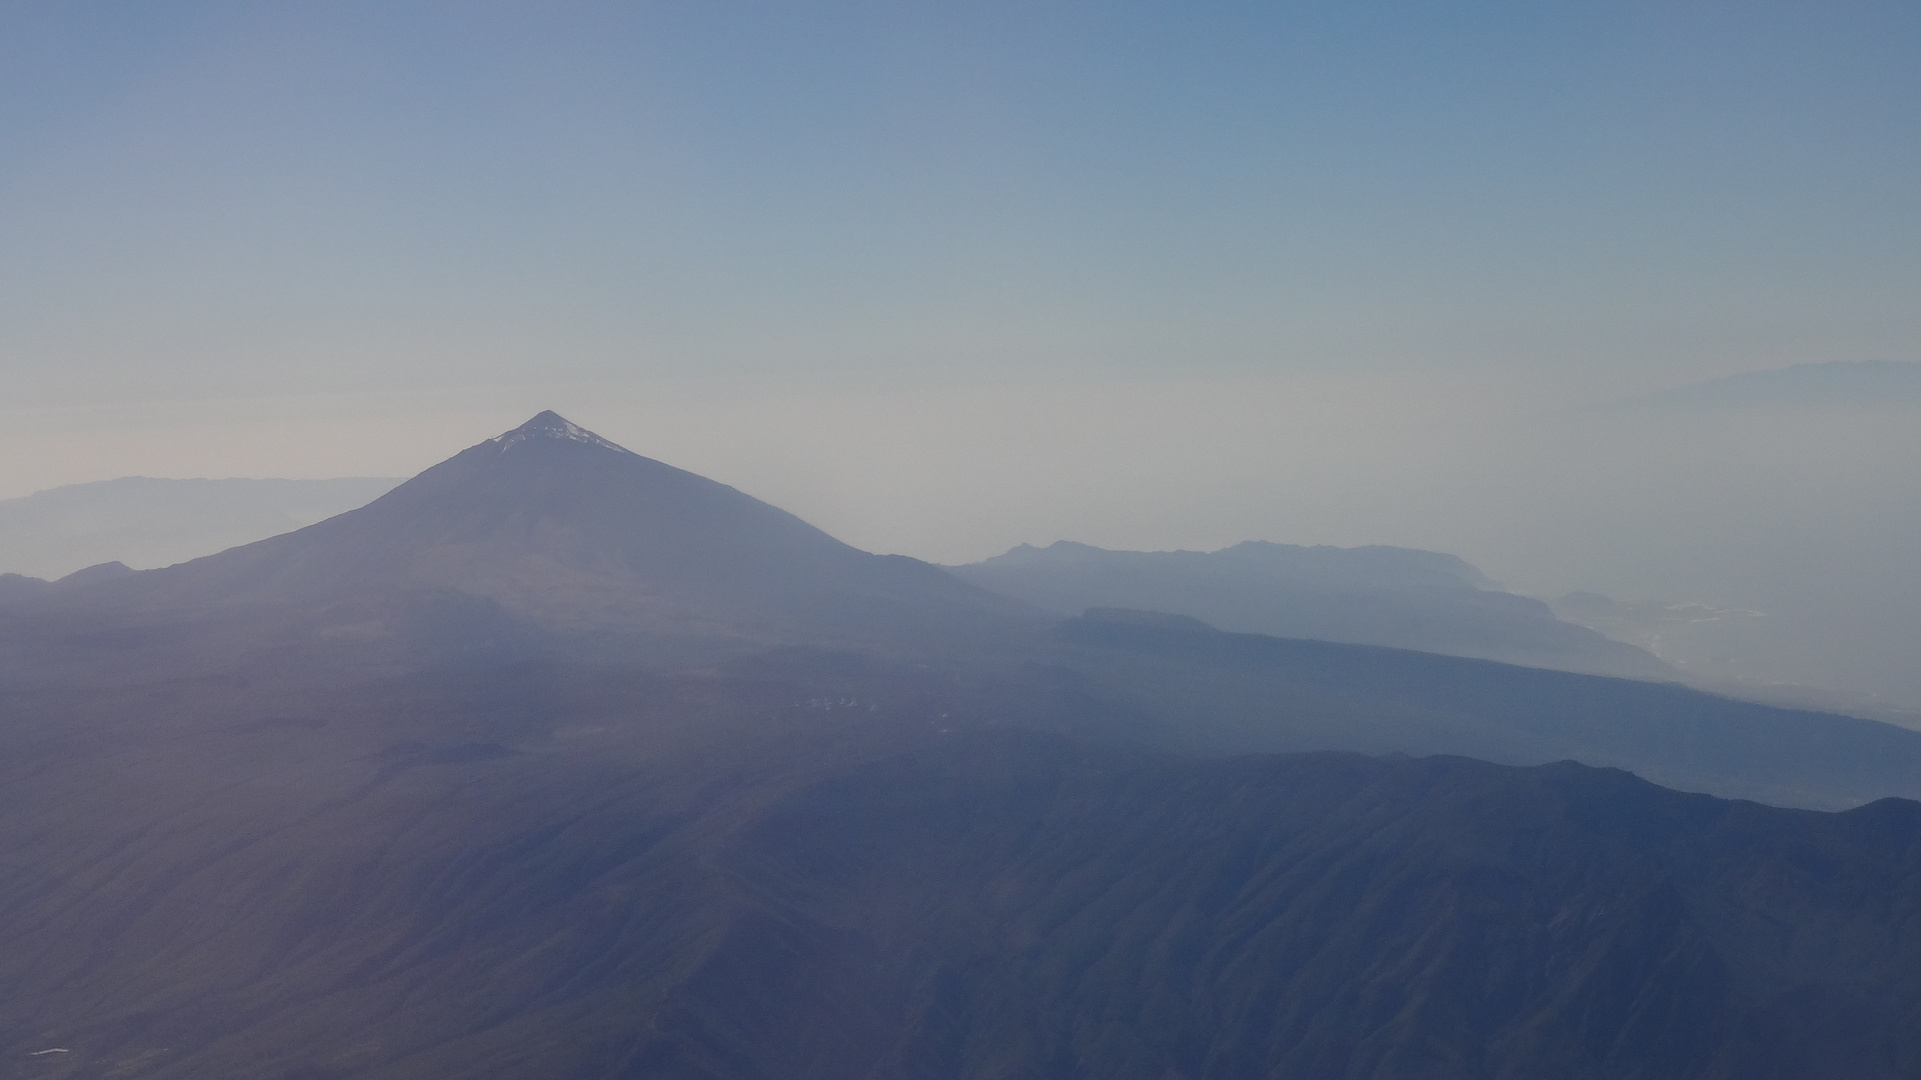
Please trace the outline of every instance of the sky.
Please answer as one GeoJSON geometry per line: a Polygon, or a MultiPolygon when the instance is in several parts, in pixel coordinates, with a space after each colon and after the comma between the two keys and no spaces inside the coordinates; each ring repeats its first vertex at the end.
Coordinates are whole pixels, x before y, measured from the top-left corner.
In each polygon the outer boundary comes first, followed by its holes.
{"type": "Polygon", "coordinates": [[[1515,587],[1683,593],[1723,546],[1819,512],[1850,537],[1885,534],[1889,501],[1908,506],[1921,465],[1907,418],[1762,426],[1714,444],[1595,427],[1583,408],[1734,374],[1818,362],[1921,359],[1921,6],[1894,2],[1228,3],[925,3],[101,2],[0,0],[0,498],[108,476],[400,476],[551,407],[625,445],[769,498],[860,546],[955,562],[1062,538],[1126,547],[1221,546],[1241,540],[1407,544],[1457,552],[1515,587]],[[1708,461],[1675,482],[1674,455],[1708,461]]]}
{"type": "Polygon", "coordinates": [[[699,3],[17,3],[0,4],[0,386],[11,409],[405,393],[611,385],[635,392],[653,379],[994,381],[1418,372],[1640,388],[1816,359],[1880,359],[1911,350],[1921,258],[1913,185],[1921,157],[1921,9],[1898,3],[699,3]]]}

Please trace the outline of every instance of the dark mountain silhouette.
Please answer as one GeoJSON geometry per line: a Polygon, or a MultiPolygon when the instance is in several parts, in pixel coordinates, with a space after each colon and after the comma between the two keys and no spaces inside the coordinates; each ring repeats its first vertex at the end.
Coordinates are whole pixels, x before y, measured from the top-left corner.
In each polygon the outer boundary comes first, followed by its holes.
{"type": "Polygon", "coordinates": [[[435,636],[447,623],[490,628],[493,638],[525,637],[530,633],[609,637],[661,647],[727,649],[798,643],[900,644],[998,631],[1036,615],[915,559],[869,554],[842,543],[787,513],[720,484],[633,453],[546,411],[526,424],[430,468],[370,504],[307,528],[89,590],[66,607],[112,618],[205,610],[215,604],[283,617],[269,638],[371,643],[435,636]]]}
{"type": "Polygon", "coordinates": [[[1094,606],[1154,610],[1193,616],[1224,630],[1393,647],[1623,677],[1669,679],[1677,673],[1645,651],[1560,620],[1540,601],[1504,593],[1465,561],[1440,553],[1388,547],[1306,547],[1251,541],[1211,553],[1114,551],[1063,541],[1042,549],[1024,545],[989,560],[950,569],[965,580],[1058,614],[1074,616],[1094,606]]]}
{"type": "MultiPolygon", "coordinates": [[[[1313,750],[1463,754],[1521,766],[1565,759],[1626,769],[1678,788],[1799,806],[1847,807],[1887,795],[1921,796],[1921,734],[1852,718],[1744,704],[1671,686],[1586,677],[1400,650],[1215,632],[1199,622],[1138,615],[1057,622],[916,560],[866,554],[734,489],[639,456],[549,413],[432,468],[368,506],[293,533],[173,567],[60,585],[0,610],[0,678],[21,687],[83,686],[127,695],[92,707],[138,715],[149,685],[188,678],[244,680],[262,702],[437,670],[485,671],[539,660],[669,672],[793,647],[930,660],[1015,686],[1021,712],[1043,718],[1061,687],[1110,707],[1109,728],[1132,740],[1203,754],[1313,750]]],[[[1253,544],[1231,558],[1298,568],[1310,579],[1406,586],[1454,581],[1468,595],[1479,576],[1456,558],[1391,550],[1292,554],[1253,544]]]]}
{"type": "MultiPolygon", "coordinates": [[[[484,672],[539,661],[670,672],[792,648],[937,661],[962,675],[1010,686],[1001,705],[1046,727],[1062,692],[1105,704],[1107,733],[1195,754],[1321,750],[1463,754],[1520,766],[1566,759],[1626,769],[1678,788],[1799,806],[1846,807],[1888,795],[1921,796],[1921,734],[1867,721],[1734,702],[1680,688],[1575,675],[1400,650],[1216,632],[1196,620],[1113,612],[1064,624],[916,560],[865,554],[739,491],[628,452],[549,413],[430,469],[370,505],[296,532],[158,571],[93,570],[0,610],[0,678],[19,688],[89,687],[97,711],[139,716],[151,686],[186,679],[241,679],[263,708],[296,708],[303,695],[440,671],[484,672]]],[[[1278,557],[1318,580],[1407,585],[1454,581],[1469,595],[1478,575],[1448,555],[1383,551],[1310,553],[1278,557]]],[[[1232,556],[1265,565],[1278,561],[1264,545],[1232,556]]],[[[844,693],[867,694],[857,679],[844,693]]]]}
{"type": "Polygon", "coordinates": [[[951,680],[903,672],[887,694],[855,701],[767,675],[660,684],[551,669],[449,690],[447,719],[422,715],[422,684],[285,716],[229,715],[221,693],[195,695],[196,709],[158,707],[110,744],[83,727],[13,730],[0,816],[13,873],[0,878],[0,1060],[10,1076],[895,1078],[1016,1076],[1404,1078],[1561,1077],[1906,1077],[1921,1067],[1921,957],[1907,928],[1921,912],[1921,805],[1892,800],[1839,815],[1783,810],[1668,792],[1619,773],[1566,764],[1521,770],[1463,760],[1311,755],[1196,761],[959,718],[951,680]]]}
{"type": "Polygon", "coordinates": [[[338,519],[176,567],[30,585],[0,615],[0,1077],[315,1080],[433,1077],[903,1078],[1126,1077],[1911,1077],[1921,1070],[1921,966],[1908,928],[1921,912],[1921,805],[1877,796],[1921,790],[1921,732],[1740,703],[1675,687],[1388,648],[1222,632],[1191,616],[1111,609],[1057,621],[916,561],[865,554],[735,490],[636,456],[547,413],[338,519]],[[1669,784],[1849,810],[1825,814],[1684,794],[1559,758],[1622,766],[1669,784]]]}
{"type": "Polygon", "coordinates": [[[129,576],[136,572],[123,563],[115,561],[93,565],[77,570],[54,581],[17,574],[0,574],[0,603],[43,596],[48,594],[84,588],[88,586],[129,576]]]}
{"type": "Polygon", "coordinates": [[[0,605],[82,588],[136,573],[123,563],[115,561],[86,567],[53,581],[16,574],[0,574],[0,605]]]}
{"type": "Polygon", "coordinates": [[[132,575],[136,572],[118,560],[85,567],[52,582],[50,591],[81,589],[101,583],[122,579],[132,575]]]}
{"type": "Polygon", "coordinates": [[[40,578],[17,574],[0,574],[0,605],[42,595],[53,583],[40,578]]]}

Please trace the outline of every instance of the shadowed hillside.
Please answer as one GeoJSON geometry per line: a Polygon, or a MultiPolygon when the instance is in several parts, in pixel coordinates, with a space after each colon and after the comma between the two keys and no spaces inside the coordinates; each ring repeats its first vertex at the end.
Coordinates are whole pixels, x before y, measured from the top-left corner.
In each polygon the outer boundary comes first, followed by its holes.
{"type": "Polygon", "coordinates": [[[1519,770],[1462,760],[1313,755],[1198,762],[980,722],[999,690],[905,673],[868,701],[739,671],[697,685],[529,670],[442,692],[420,682],[282,717],[172,709],[79,769],[63,759],[80,735],[46,728],[12,756],[0,808],[8,851],[40,871],[0,882],[0,1060],[18,1077],[978,1077],[1738,1077],[1913,1076],[1917,959],[1902,927],[1921,913],[1921,806],[1893,801],[1834,816],[1673,794],[1617,773],[1564,765],[1519,770]],[[55,813],[49,798],[78,784],[90,811],[55,813]]]}
{"type": "Polygon", "coordinates": [[[1370,646],[1220,632],[1185,616],[1111,609],[1060,622],[919,562],[865,554],[726,486],[641,458],[546,413],[427,472],[366,507],[294,533],[160,571],[99,567],[57,584],[12,582],[0,626],[0,1076],[60,1080],[515,1078],[1346,1078],[1915,1076],[1921,987],[1908,926],[1921,911],[1921,805],[1890,799],[1829,815],[1685,794],[1560,759],[1623,767],[1672,785],[1833,808],[1921,790],[1921,732],[1735,702],[1683,688],[1370,646]]]}

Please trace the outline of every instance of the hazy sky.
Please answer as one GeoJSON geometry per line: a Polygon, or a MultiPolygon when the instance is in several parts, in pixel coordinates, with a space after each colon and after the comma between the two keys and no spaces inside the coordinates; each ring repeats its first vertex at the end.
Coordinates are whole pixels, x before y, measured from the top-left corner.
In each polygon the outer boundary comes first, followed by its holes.
{"type": "Polygon", "coordinates": [[[0,497],[108,475],[404,475],[549,406],[645,452],[770,496],[866,545],[953,559],[1061,534],[1136,546],[1246,538],[1471,544],[1420,513],[1423,495],[1487,459],[1453,453],[1500,419],[1747,370],[1818,360],[1911,359],[1921,322],[1921,8],[1911,3],[732,3],[173,3],[0,3],[0,497]]]}
{"type": "Polygon", "coordinates": [[[635,383],[662,376],[836,373],[1107,378],[1207,371],[1607,368],[1663,383],[1814,359],[1869,359],[1907,352],[1917,327],[1921,218],[1913,206],[1921,154],[1921,9],[1910,3],[782,3],[177,3],[29,2],[0,5],[0,352],[9,406],[374,392],[557,382],[635,383]]]}

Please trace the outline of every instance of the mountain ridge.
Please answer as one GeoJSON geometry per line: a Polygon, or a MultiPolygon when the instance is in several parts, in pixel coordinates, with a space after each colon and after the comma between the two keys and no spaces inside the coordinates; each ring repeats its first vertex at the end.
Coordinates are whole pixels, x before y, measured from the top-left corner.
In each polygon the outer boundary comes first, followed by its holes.
{"type": "MultiPolygon", "coordinates": [[[[12,962],[0,975],[0,1055],[69,1046],[68,1077],[359,1077],[580,1075],[720,1080],[1098,1075],[1122,1078],[1307,1076],[1359,1080],[1479,1080],[1491,1076],[1726,1078],[1906,1077],[1918,1061],[1913,943],[1900,929],[1921,906],[1921,804],[1892,799],[1837,815],[1792,811],[1662,790],[1624,773],[1564,763],[1520,769],[1459,758],[1306,754],[1194,761],[1108,743],[911,714],[811,711],[777,726],[723,709],[692,720],[650,716],[565,741],[364,750],[376,717],[262,727],[246,737],[286,747],[272,783],[231,790],[232,735],[183,714],[128,749],[160,763],[103,804],[126,819],[59,820],[28,851],[86,892],[46,891],[18,874],[0,881],[12,962]],[[129,829],[143,805],[175,815],[123,858],[95,864],[79,853],[129,829]],[[252,842],[222,844],[162,887],[140,888],[176,851],[238,831],[252,842]],[[88,925],[119,927],[78,956],[54,946],[88,925]],[[212,941],[179,932],[213,916],[222,930],[212,941]]],[[[0,822],[14,822],[59,779],[37,772],[0,791],[0,822]]]]}
{"type": "MultiPolygon", "coordinates": [[[[144,694],[182,679],[232,680],[259,701],[284,700],[286,709],[339,685],[372,686],[433,671],[484,673],[551,661],[676,673],[737,659],[763,670],[786,670],[790,653],[836,670],[841,654],[934,664],[962,683],[1001,686],[1003,707],[1049,730],[1070,717],[1073,731],[1107,726],[1131,739],[1205,755],[1252,751],[1343,750],[1464,753],[1521,766],[1564,758],[1632,769],[1680,788],[1829,808],[1889,795],[1921,795],[1921,735],[1874,722],[1737,703],[1683,689],[1405,649],[1226,632],[1170,614],[1063,620],[914,560],[862,552],[738,490],[632,453],[554,416],[548,415],[462,451],[367,506],[305,529],[192,562],[16,600],[0,610],[0,686],[41,695],[82,684],[109,696],[98,708],[137,712],[144,694]]],[[[1416,552],[1418,581],[1442,572],[1449,596],[1483,596],[1459,560],[1416,552]]],[[[1278,545],[1242,545],[1239,556],[1258,560],[1289,552],[1278,545]]],[[[862,700],[874,687],[855,679],[839,693],[862,700]]],[[[861,678],[885,687],[900,676],[877,671],[861,678]]]]}
{"type": "Polygon", "coordinates": [[[121,561],[141,569],[169,565],[297,529],[367,503],[402,482],[397,478],[338,478],[326,480],[250,479],[170,479],[135,476],[63,486],[0,502],[0,571],[45,578],[60,577],[101,562],[121,561]]]}
{"type": "Polygon", "coordinates": [[[413,477],[365,506],[290,533],[89,589],[75,597],[101,612],[168,609],[221,604],[294,605],[335,604],[361,609],[406,594],[467,597],[498,606],[511,617],[562,631],[704,638],[721,648],[730,638],[744,645],[924,637],[924,607],[943,612],[956,624],[1030,621],[1023,606],[974,588],[919,560],[870,554],[848,546],[790,514],[730,487],[634,453],[546,411],[519,427],[475,445],[413,477]]]}
{"type": "Polygon", "coordinates": [[[1197,618],[1222,630],[1400,648],[1596,674],[1659,680],[1677,679],[1678,673],[1650,653],[1557,618],[1543,602],[1503,592],[1468,562],[1444,553],[1380,546],[1355,548],[1305,547],[1252,540],[1213,552],[1130,552],[1061,541],[1042,549],[1023,544],[1000,556],[949,569],[967,581],[1059,615],[1072,616],[1092,607],[1156,610],[1197,618]]]}
{"type": "Polygon", "coordinates": [[[1673,686],[1390,648],[1220,631],[1191,616],[1122,609],[1053,620],[916,561],[864,554],[741,492],[592,439],[555,417],[464,450],[368,506],[284,537],[163,570],[117,573],[0,608],[0,1076],[37,1080],[408,1080],[424,1076],[620,1080],[1009,1080],[1239,1080],[1282,1075],[1332,1080],[1826,1080],[1897,1080],[1921,1071],[1921,803],[1880,796],[1921,792],[1921,732],[1740,703],[1673,686]],[[1840,810],[1825,814],[1662,789],[1649,781],[1840,810]]]}

